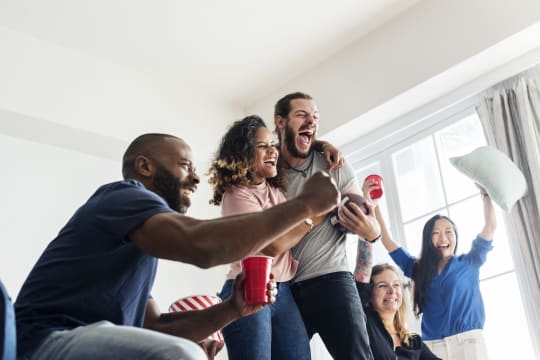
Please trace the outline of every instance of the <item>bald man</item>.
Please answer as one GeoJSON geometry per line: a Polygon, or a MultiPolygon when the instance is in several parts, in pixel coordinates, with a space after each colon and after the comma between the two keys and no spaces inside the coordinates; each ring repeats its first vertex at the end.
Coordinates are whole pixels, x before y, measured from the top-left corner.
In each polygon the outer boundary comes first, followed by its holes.
{"type": "MultiPolygon", "coordinates": [[[[15,303],[19,358],[28,359],[205,359],[218,351],[215,345],[205,353],[197,343],[232,321],[262,309],[265,305],[246,305],[242,295],[242,274],[237,278],[232,296],[220,304],[199,312],[161,313],[151,294],[158,258],[191,264],[204,268],[234,262],[259,251],[281,235],[310,218],[327,212],[338,204],[338,192],[333,182],[326,174],[318,173],[307,182],[298,196],[289,201],[261,212],[209,220],[198,220],[184,215],[191,204],[190,195],[197,190],[199,178],[195,170],[191,148],[182,139],[166,134],[144,134],[134,140],[124,153],[122,169],[124,180],[101,186],[77,211],[45,250],[27,278],[15,303]]],[[[272,292],[269,288],[269,302],[273,301],[272,292]]]]}

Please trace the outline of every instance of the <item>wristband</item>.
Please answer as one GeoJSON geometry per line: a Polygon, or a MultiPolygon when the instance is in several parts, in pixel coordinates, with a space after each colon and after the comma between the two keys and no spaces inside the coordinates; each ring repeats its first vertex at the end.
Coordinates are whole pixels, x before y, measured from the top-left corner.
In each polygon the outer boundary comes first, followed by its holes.
{"type": "Polygon", "coordinates": [[[365,240],[368,241],[370,243],[374,243],[380,239],[382,235],[382,233],[380,234],[375,238],[372,240],[365,240]]]}

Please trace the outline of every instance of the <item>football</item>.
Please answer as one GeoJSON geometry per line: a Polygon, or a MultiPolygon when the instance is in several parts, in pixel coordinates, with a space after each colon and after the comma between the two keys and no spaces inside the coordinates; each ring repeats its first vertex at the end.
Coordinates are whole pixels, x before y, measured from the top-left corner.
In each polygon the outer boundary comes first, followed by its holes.
{"type": "Polygon", "coordinates": [[[364,214],[368,214],[368,208],[366,207],[366,203],[365,198],[361,195],[353,193],[348,193],[343,196],[338,208],[336,208],[331,212],[330,219],[331,224],[340,231],[345,232],[350,232],[342,226],[339,222],[338,209],[341,206],[345,206],[352,211],[354,211],[350,205],[352,203],[356,204],[363,212],[364,214]]]}

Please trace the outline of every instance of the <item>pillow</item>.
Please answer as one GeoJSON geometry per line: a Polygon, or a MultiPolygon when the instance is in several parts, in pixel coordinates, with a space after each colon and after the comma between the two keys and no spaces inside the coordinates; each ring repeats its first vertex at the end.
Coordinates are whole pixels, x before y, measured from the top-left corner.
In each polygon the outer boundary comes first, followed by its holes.
{"type": "Polygon", "coordinates": [[[484,188],[494,202],[506,211],[509,211],[517,201],[525,194],[527,187],[525,177],[518,167],[511,161],[509,157],[499,150],[491,146],[484,146],[478,148],[467,154],[449,159],[452,165],[458,170],[484,188]]]}

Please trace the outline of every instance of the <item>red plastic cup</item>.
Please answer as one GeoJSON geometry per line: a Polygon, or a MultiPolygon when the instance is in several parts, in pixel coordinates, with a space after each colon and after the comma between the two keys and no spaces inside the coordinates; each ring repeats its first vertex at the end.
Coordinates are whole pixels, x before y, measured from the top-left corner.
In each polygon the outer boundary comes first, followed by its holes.
{"type": "MultiPolygon", "coordinates": [[[[169,311],[172,312],[195,311],[204,309],[221,303],[221,299],[217,296],[211,295],[194,295],[192,296],[184,297],[172,303],[169,307],[169,311]]],[[[219,342],[220,344],[224,344],[224,339],[221,331],[217,331],[209,336],[208,339],[214,340],[219,342]]]]}
{"type": "Polygon", "coordinates": [[[245,273],[244,288],[244,298],[247,304],[260,304],[267,303],[267,285],[270,279],[270,275],[273,258],[268,256],[252,256],[246,258],[241,261],[243,272],[245,273]]]}
{"type": "Polygon", "coordinates": [[[365,178],[365,182],[368,181],[372,181],[378,186],[370,191],[370,196],[372,200],[379,199],[383,194],[383,181],[382,177],[376,174],[371,174],[365,178]]]}

